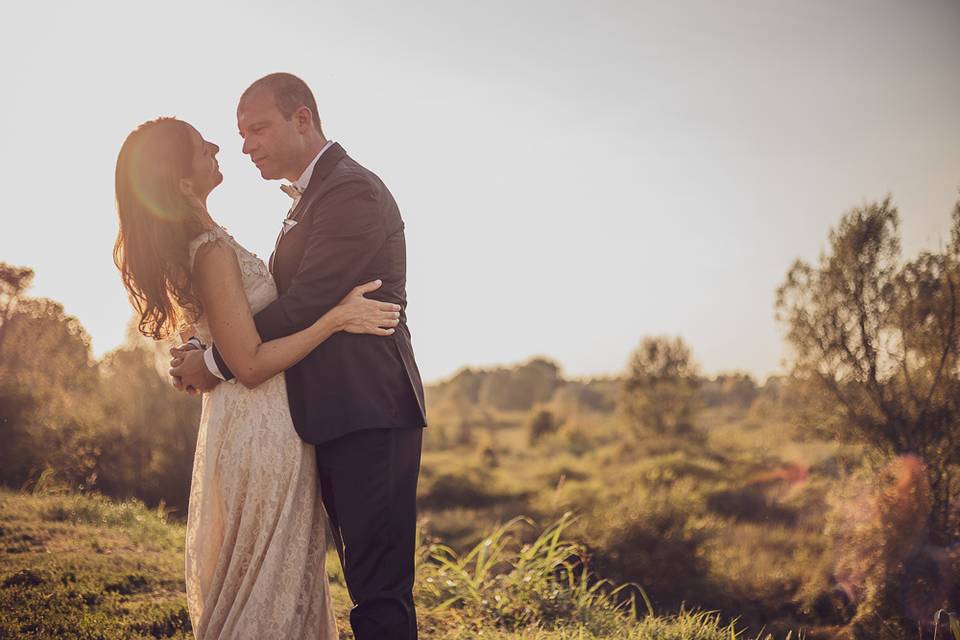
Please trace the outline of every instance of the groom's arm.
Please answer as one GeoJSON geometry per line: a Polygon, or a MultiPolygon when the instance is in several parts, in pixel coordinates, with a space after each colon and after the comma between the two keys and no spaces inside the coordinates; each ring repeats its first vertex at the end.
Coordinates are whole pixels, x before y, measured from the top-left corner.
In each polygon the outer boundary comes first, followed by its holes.
{"type": "MultiPolygon", "coordinates": [[[[299,268],[289,288],[280,297],[254,316],[257,331],[264,342],[289,335],[305,328],[339,303],[359,281],[361,275],[382,246],[386,237],[385,225],[374,188],[367,180],[357,176],[337,185],[316,204],[312,213],[312,226],[299,268]]],[[[214,345],[209,353],[225,380],[233,377],[214,345]]]]}

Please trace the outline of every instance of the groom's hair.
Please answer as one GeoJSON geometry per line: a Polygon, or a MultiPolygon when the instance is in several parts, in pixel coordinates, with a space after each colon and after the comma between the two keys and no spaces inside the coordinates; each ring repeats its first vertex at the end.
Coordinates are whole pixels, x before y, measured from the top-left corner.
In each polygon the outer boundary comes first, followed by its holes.
{"type": "Polygon", "coordinates": [[[281,72],[276,72],[263,77],[255,81],[245,90],[240,99],[240,102],[252,92],[259,90],[266,90],[271,93],[278,109],[285,119],[289,120],[300,106],[306,106],[311,112],[314,126],[318,132],[322,132],[316,101],[313,94],[305,82],[293,74],[281,72]]]}

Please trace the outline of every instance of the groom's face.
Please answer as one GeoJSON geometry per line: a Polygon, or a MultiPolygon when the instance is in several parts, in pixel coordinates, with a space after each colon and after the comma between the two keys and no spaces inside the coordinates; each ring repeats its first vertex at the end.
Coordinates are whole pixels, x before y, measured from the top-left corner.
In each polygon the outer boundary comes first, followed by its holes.
{"type": "Polygon", "coordinates": [[[296,180],[300,175],[290,175],[299,165],[299,159],[303,151],[304,141],[294,119],[286,119],[278,109],[272,94],[268,91],[255,91],[243,98],[238,106],[237,113],[239,133],[244,140],[243,153],[249,156],[259,170],[264,179],[283,179],[296,180]]]}

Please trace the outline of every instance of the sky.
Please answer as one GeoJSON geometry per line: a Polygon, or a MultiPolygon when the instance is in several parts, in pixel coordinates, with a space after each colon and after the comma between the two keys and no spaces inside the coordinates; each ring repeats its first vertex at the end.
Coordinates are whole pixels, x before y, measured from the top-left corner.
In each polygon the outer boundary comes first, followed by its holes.
{"type": "Polygon", "coordinates": [[[644,335],[682,335],[705,373],[745,370],[760,378],[780,372],[787,352],[773,310],[775,291],[795,259],[815,260],[845,210],[891,195],[900,209],[905,257],[944,245],[960,181],[960,1],[833,0],[649,1],[340,2],[21,2],[6,5],[0,29],[0,115],[2,119],[0,260],[37,271],[31,294],[55,298],[89,330],[97,357],[122,343],[132,313],[110,255],[117,230],[113,183],[116,155],[126,135],[143,121],[167,114],[185,119],[219,147],[224,182],[209,198],[210,213],[247,247],[266,259],[290,202],[277,183],[264,181],[242,151],[235,120],[236,100],[250,82],[272,71],[289,71],[305,79],[316,96],[325,133],[383,179],[398,201],[407,227],[409,321],[424,380],[438,380],[465,366],[508,365],[540,354],[554,358],[569,377],[617,374],[644,335]]]}

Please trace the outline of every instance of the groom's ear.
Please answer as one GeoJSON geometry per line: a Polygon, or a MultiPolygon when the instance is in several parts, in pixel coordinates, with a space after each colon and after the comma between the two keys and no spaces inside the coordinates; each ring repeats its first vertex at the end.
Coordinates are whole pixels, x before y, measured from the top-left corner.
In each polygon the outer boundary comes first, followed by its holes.
{"type": "Polygon", "coordinates": [[[296,121],[298,130],[301,134],[305,133],[314,126],[312,114],[309,108],[305,106],[301,106],[294,112],[293,117],[296,121]]]}

